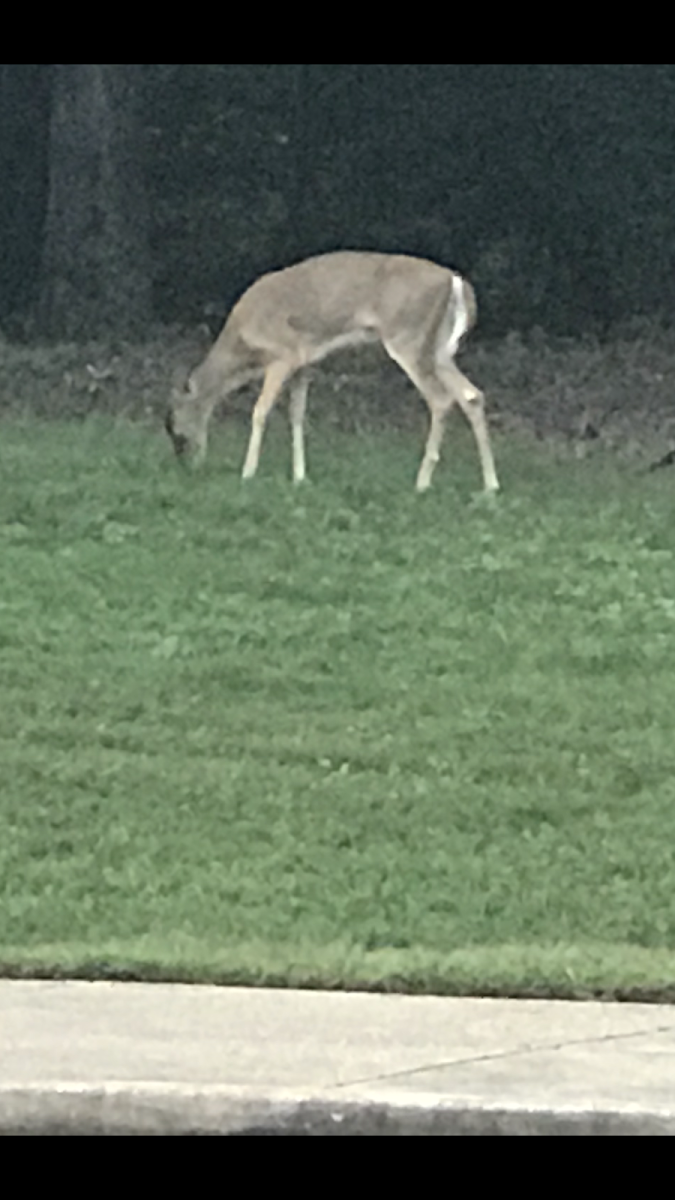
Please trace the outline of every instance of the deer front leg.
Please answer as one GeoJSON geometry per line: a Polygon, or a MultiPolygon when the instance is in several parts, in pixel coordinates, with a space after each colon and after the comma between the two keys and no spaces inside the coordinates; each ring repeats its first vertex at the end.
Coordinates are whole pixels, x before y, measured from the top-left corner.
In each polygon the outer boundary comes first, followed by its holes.
{"type": "Polygon", "coordinates": [[[258,466],[263,435],[267,418],[286,380],[293,373],[293,367],[283,362],[275,362],[268,367],[264,380],[263,387],[254,407],[252,415],[252,424],[247,453],[242,473],[242,479],[250,479],[255,475],[258,466]]]}
{"type": "Polygon", "coordinates": [[[293,381],[289,409],[292,434],[293,466],[293,479],[295,483],[301,483],[306,478],[306,471],[304,437],[304,425],[309,377],[303,372],[293,381]]]}

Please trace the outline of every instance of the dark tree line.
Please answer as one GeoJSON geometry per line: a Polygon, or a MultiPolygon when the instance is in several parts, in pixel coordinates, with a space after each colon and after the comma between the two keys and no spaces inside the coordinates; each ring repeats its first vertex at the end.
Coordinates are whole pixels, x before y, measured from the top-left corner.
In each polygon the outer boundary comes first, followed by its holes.
{"type": "Polygon", "coordinates": [[[369,247],[427,255],[463,269],[479,287],[483,326],[496,332],[534,325],[565,332],[604,328],[636,313],[670,318],[675,306],[675,68],[668,65],[536,65],[532,66],[339,64],[155,65],[0,66],[0,257],[0,326],[10,332],[26,328],[69,339],[100,331],[141,335],[153,320],[217,319],[254,275],[306,255],[338,247],[369,247]]]}

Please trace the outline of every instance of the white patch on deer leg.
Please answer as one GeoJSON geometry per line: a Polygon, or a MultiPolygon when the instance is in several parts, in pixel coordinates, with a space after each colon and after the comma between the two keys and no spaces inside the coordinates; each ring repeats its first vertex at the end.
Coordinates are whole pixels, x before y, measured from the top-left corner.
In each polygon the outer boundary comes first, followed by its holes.
{"type": "Polygon", "coordinates": [[[304,436],[304,423],[308,382],[306,378],[299,378],[293,383],[289,411],[292,435],[293,469],[293,479],[296,484],[304,481],[306,476],[306,470],[304,436]]]}
{"type": "Polygon", "coordinates": [[[303,429],[302,424],[294,424],[292,429],[293,447],[293,478],[295,483],[300,483],[304,481],[306,476],[306,470],[303,429]]]}
{"type": "Polygon", "coordinates": [[[474,395],[470,398],[459,403],[471,425],[478,449],[483,478],[484,490],[489,493],[497,492],[500,487],[494,462],[484,410],[483,394],[474,390],[474,395]]]}
{"type": "Polygon", "coordinates": [[[253,423],[245,461],[242,472],[242,479],[250,479],[255,475],[258,466],[264,425],[253,423]]]}
{"type": "Polygon", "coordinates": [[[438,410],[432,410],[430,428],[423,459],[419,469],[416,484],[416,491],[426,491],[430,487],[434,470],[440,456],[440,448],[443,436],[444,428],[445,413],[438,410]]]}
{"type": "Polygon", "coordinates": [[[255,475],[258,466],[263,436],[267,418],[281,390],[285,381],[292,372],[292,367],[283,361],[279,361],[268,367],[265,377],[262,390],[253,410],[251,433],[246,458],[242,472],[242,479],[250,479],[255,475]]]}

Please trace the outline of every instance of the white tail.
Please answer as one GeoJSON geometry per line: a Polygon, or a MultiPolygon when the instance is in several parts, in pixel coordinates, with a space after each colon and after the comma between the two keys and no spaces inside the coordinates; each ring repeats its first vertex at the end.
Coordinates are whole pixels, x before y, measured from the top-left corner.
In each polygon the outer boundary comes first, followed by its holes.
{"type": "Polygon", "coordinates": [[[445,418],[456,402],[472,425],[479,453],[485,491],[496,491],[499,487],[486,423],[482,393],[459,371],[454,360],[462,339],[476,321],[474,289],[461,276],[428,260],[371,252],[341,251],[313,258],[258,279],[236,303],[207,357],[190,375],[187,392],[174,398],[165,423],[178,455],[189,449],[198,460],[206,454],[208,421],[215,406],[224,396],[262,374],[263,387],[253,409],[251,434],[242,477],[251,478],[257,470],[266,420],[284,385],[290,381],[290,414],[293,450],[293,478],[298,483],[305,478],[304,423],[308,382],[307,367],[340,348],[379,341],[417,387],[430,409],[431,424],[417,480],[419,491],[428,489],[439,456],[445,418]]]}

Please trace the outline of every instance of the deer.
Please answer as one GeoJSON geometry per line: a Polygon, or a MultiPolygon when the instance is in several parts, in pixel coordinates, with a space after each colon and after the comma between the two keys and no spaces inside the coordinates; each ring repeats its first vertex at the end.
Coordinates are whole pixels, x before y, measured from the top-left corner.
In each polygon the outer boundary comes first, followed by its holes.
{"type": "Polygon", "coordinates": [[[293,480],[299,485],[306,477],[304,428],[310,367],[339,349],[379,342],[410,379],[429,407],[430,426],[416,481],[417,492],[428,490],[439,457],[446,417],[456,404],[471,425],[477,447],[485,493],[496,493],[499,488],[484,409],[484,396],[457,367],[454,359],[463,340],[476,323],[476,296],[470,283],[457,272],[426,259],[399,254],[346,250],[313,257],[259,277],[233,306],[220,333],[203,361],[190,373],[185,390],[173,395],[164,423],[176,454],[200,463],[206,455],[208,425],[215,406],[232,392],[262,376],[262,387],[252,410],[250,437],[241,477],[249,481],[257,472],[267,416],[288,384],[293,480]]]}

